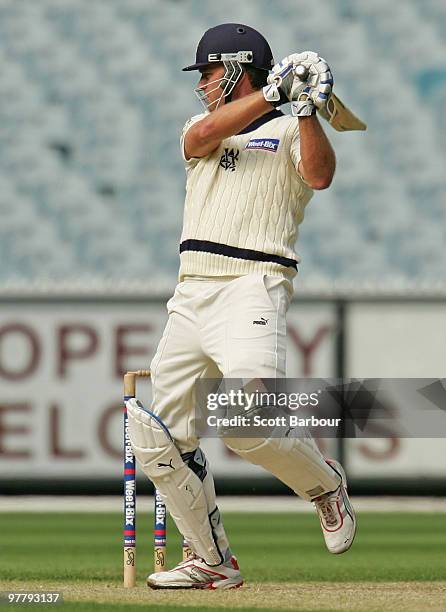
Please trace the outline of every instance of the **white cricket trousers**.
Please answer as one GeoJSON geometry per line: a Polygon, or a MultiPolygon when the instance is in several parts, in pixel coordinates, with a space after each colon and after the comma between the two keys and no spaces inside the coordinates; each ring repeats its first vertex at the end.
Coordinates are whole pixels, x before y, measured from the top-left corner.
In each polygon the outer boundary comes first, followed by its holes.
{"type": "Polygon", "coordinates": [[[259,274],[250,274],[246,276],[214,279],[210,278],[187,279],[177,285],[174,295],[167,304],[169,318],[151,365],[153,397],[151,410],[166,424],[181,454],[196,449],[199,443],[195,435],[193,424],[194,414],[194,384],[197,378],[243,377],[260,378],[280,378],[286,376],[286,313],[290,304],[291,288],[290,282],[281,277],[259,274]]]}

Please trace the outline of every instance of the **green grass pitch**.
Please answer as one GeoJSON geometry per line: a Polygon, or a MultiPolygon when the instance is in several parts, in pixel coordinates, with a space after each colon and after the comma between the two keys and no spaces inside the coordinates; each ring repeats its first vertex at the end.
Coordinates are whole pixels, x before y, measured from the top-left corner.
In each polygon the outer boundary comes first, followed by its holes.
{"type": "MultiPolygon", "coordinates": [[[[191,591],[153,591],[144,586],[144,578],[153,565],[152,516],[138,515],[137,550],[138,588],[129,590],[122,589],[122,517],[118,514],[56,514],[18,513],[13,515],[1,514],[3,528],[0,561],[0,590],[41,590],[58,588],[64,592],[65,601],[62,610],[202,610],[230,609],[237,610],[379,610],[446,609],[446,514],[363,513],[359,515],[357,537],[351,551],[336,557],[326,551],[316,516],[312,514],[224,514],[225,526],[245,580],[245,586],[237,590],[218,593],[191,591]]],[[[171,568],[181,557],[180,539],[173,524],[168,522],[168,564],[171,568]]],[[[8,606],[4,610],[25,608],[8,606]]]]}

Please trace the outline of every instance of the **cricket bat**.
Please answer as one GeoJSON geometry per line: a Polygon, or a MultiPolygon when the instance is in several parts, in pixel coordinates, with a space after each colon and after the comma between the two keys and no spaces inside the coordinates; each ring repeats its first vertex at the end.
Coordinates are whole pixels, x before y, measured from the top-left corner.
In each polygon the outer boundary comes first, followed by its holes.
{"type": "MultiPolygon", "coordinates": [[[[333,92],[329,98],[325,107],[321,109],[317,109],[320,115],[336,130],[341,132],[343,131],[366,130],[368,126],[354,114],[333,92]]],[[[296,75],[303,81],[307,79],[309,73],[307,67],[300,65],[295,68],[296,75]]]]}
{"type": "Polygon", "coordinates": [[[336,130],[342,132],[342,131],[365,130],[367,129],[367,125],[360,119],[333,93],[332,93],[325,107],[321,109],[318,109],[319,114],[336,130]]]}

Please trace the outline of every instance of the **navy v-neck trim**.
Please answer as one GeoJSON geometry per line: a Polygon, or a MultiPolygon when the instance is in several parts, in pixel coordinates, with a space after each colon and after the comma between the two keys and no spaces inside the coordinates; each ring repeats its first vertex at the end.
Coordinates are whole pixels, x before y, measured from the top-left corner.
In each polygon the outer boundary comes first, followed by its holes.
{"type": "Polygon", "coordinates": [[[257,129],[264,124],[274,119],[279,117],[284,116],[284,113],[274,108],[273,110],[260,117],[254,121],[236,135],[240,135],[248,133],[253,131],[257,129]]]}

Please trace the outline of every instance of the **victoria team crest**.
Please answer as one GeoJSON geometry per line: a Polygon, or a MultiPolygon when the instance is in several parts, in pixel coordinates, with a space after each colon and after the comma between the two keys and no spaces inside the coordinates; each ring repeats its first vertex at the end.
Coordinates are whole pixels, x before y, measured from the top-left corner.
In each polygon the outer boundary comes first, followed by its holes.
{"type": "Polygon", "coordinates": [[[236,164],[239,158],[239,150],[234,148],[228,149],[230,148],[225,148],[224,153],[221,157],[219,165],[225,169],[234,172],[236,168],[236,164]]]}

